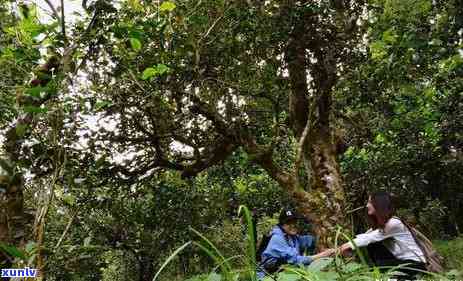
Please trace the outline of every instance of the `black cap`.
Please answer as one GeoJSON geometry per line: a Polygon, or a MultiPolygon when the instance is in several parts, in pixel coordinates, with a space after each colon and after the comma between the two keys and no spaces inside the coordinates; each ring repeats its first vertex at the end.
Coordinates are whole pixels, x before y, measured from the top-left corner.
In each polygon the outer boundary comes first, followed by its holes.
{"type": "Polygon", "coordinates": [[[305,218],[292,209],[283,209],[280,214],[279,219],[279,224],[284,224],[294,220],[302,219],[305,218]]]}

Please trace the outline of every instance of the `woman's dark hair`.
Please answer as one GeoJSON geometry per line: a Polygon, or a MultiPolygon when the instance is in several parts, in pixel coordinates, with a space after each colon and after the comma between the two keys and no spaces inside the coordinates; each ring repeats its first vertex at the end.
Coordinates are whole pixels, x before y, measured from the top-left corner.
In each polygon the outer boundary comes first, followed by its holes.
{"type": "Polygon", "coordinates": [[[394,214],[394,208],[391,195],[387,192],[383,191],[379,191],[370,195],[371,203],[375,209],[375,215],[368,215],[369,222],[372,227],[376,229],[377,228],[383,228],[387,222],[394,214]]]}

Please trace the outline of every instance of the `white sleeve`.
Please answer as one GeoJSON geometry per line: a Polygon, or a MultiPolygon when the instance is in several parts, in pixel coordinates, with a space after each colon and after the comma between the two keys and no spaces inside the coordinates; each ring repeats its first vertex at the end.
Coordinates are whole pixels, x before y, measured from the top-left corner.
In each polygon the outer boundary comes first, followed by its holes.
{"type": "Polygon", "coordinates": [[[399,219],[391,218],[386,224],[384,229],[377,229],[361,234],[357,235],[353,240],[354,243],[350,242],[349,243],[350,248],[353,249],[355,248],[354,245],[358,247],[363,247],[368,245],[372,243],[382,241],[397,234],[397,233],[402,231],[402,223],[399,219]]]}

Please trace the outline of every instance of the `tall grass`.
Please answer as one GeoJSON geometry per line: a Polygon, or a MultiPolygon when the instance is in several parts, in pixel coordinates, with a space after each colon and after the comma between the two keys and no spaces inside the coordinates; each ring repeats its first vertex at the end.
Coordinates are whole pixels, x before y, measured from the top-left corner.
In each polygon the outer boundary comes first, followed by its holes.
{"type": "Polygon", "coordinates": [[[257,265],[256,262],[256,246],[255,244],[256,238],[253,231],[254,227],[251,213],[247,207],[241,204],[238,211],[238,214],[244,217],[247,228],[246,241],[246,252],[242,255],[226,258],[224,254],[206,237],[198,231],[192,228],[189,229],[199,238],[199,241],[190,241],[184,244],[172,253],[163,264],[155,275],[152,281],[156,281],[159,276],[169,263],[187,247],[191,245],[198,247],[212,259],[216,265],[213,272],[205,278],[210,279],[216,280],[211,276],[217,276],[215,271],[220,268],[220,280],[227,281],[236,281],[241,275],[246,276],[251,281],[257,281],[256,270],[257,265]],[[239,258],[245,258],[247,267],[244,269],[233,269],[231,265],[230,261],[239,258]]]}
{"type": "Polygon", "coordinates": [[[247,250],[246,257],[248,270],[250,277],[250,281],[257,281],[256,268],[256,247],[255,243],[256,239],[254,232],[254,225],[251,214],[249,210],[246,206],[242,205],[239,208],[238,215],[243,215],[246,221],[247,227],[247,250]]]}
{"type": "Polygon", "coordinates": [[[155,275],[153,279],[153,281],[155,281],[163,270],[180,252],[191,244],[191,241],[184,244],[173,252],[166,260],[155,275]]]}

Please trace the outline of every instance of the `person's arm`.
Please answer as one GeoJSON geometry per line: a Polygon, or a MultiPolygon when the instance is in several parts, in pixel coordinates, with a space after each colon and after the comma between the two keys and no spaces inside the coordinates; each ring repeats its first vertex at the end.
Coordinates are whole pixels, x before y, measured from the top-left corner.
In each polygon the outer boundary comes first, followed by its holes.
{"type": "Polygon", "coordinates": [[[353,240],[353,242],[348,242],[344,244],[340,247],[341,252],[345,253],[344,252],[351,249],[355,249],[355,247],[363,247],[376,242],[382,241],[392,236],[401,231],[401,227],[402,225],[400,221],[396,219],[392,218],[386,223],[384,230],[380,229],[376,229],[362,234],[357,235],[353,240]]]}
{"type": "Polygon", "coordinates": [[[311,260],[314,260],[322,258],[329,257],[335,253],[337,251],[334,249],[327,249],[315,255],[309,256],[313,259],[311,260]]]}
{"type": "Polygon", "coordinates": [[[284,237],[275,235],[273,235],[264,253],[267,256],[276,259],[281,259],[285,260],[288,264],[302,264],[307,265],[311,263],[313,259],[309,256],[300,255],[297,249],[290,247],[284,237]]]}

